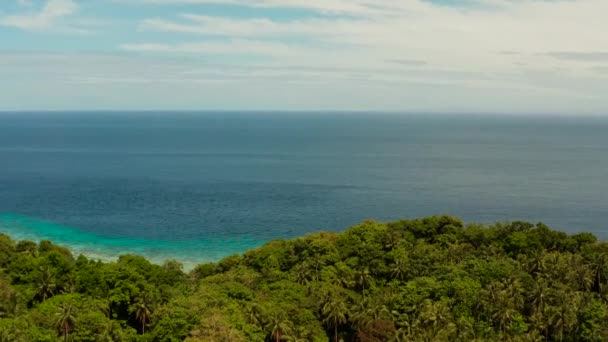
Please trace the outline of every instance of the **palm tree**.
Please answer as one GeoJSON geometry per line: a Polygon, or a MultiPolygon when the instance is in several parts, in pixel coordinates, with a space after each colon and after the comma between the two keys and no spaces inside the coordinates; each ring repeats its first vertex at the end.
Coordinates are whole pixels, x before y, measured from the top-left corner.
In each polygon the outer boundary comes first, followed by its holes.
{"type": "Polygon", "coordinates": [[[428,333],[433,337],[433,340],[439,340],[435,337],[443,333],[447,333],[451,330],[456,330],[456,326],[452,320],[452,315],[448,305],[444,302],[434,302],[428,299],[426,299],[421,312],[418,318],[423,325],[421,331],[428,333]]]}
{"type": "Polygon", "coordinates": [[[548,318],[548,324],[550,327],[555,341],[562,341],[565,333],[571,331],[577,322],[577,310],[581,303],[581,297],[575,293],[569,293],[560,291],[555,294],[558,301],[555,306],[548,306],[546,310],[547,311],[546,315],[548,318]]]}
{"type": "Polygon", "coordinates": [[[511,278],[503,281],[504,293],[506,297],[505,300],[509,306],[513,306],[517,310],[521,309],[525,302],[524,296],[523,298],[524,289],[520,280],[516,278],[511,278]]]}
{"type": "Polygon", "coordinates": [[[373,313],[373,308],[369,300],[364,300],[358,305],[353,305],[350,311],[352,313],[350,318],[356,327],[363,327],[368,325],[374,318],[372,317],[373,313]]]}
{"type": "Polygon", "coordinates": [[[17,334],[9,329],[2,329],[4,330],[0,331],[0,342],[13,342],[17,340],[17,334]]]}
{"type": "Polygon", "coordinates": [[[400,257],[396,259],[391,267],[391,275],[395,278],[402,280],[405,278],[409,269],[409,262],[407,258],[405,257],[400,257]]]}
{"type": "Polygon", "coordinates": [[[148,295],[144,293],[138,297],[132,309],[135,315],[136,320],[140,321],[141,327],[141,333],[144,334],[145,332],[145,324],[149,321],[151,314],[151,301],[148,295]]]}
{"type": "Polygon", "coordinates": [[[549,319],[549,323],[556,338],[555,340],[562,341],[565,327],[566,319],[566,315],[565,311],[562,307],[558,308],[554,307],[548,307],[549,319]]]}
{"type": "Polygon", "coordinates": [[[0,282],[0,318],[12,317],[17,315],[19,310],[19,294],[14,290],[4,283],[0,282]]]}
{"type": "Polygon", "coordinates": [[[331,298],[322,306],[322,313],[324,317],[324,321],[328,326],[334,330],[334,338],[335,342],[338,342],[338,326],[347,322],[346,316],[348,315],[348,309],[345,302],[338,298],[331,298]]]}
{"type": "Polygon", "coordinates": [[[66,293],[75,293],[76,291],[76,280],[73,274],[71,273],[69,274],[68,275],[66,281],[63,286],[63,292],[66,293]]]}
{"type": "Polygon", "coordinates": [[[109,319],[113,318],[112,317],[112,311],[111,304],[112,304],[111,300],[103,300],[97,303],[97,305],[99,310],[109,319]]]}
{"type": "Polygon", "coordinates": [[[603,289],[604,285],[608,279],[608,253],[598,253],[593,259],[592,265],[593,269],[594,277],[594,290],[599,293],[601,293],[603,289]]]}
{"type": "Polygon", "coordinates": [[[523,288],[520,281],[516,278],[510,278],[501,282],[495,281],[491,283],[482,291],[485,298],[480,303],[483,308],[481,311],[487,317],[491,318],[493,323],[497,324],[497,328],[504,333],[518,313],[524,307],[525,299],[522,294],[523,288]]]}
{"type": "Polygon", "coordinates": [[[395,337],[395,342],[411,341],[411,337],[416,329],[420,322],[417,318],[418,314],[417,310],[417,306],[411,308],[412,312],[408,313],[400,313],[395,311],[391,312],[392,317],[393,316],[392,320],[397,322],[400,327],[396,332],[395,337]]]}
{"type": "Polygon", "coordinates": [[[457,339],[461,341],[470,341],[475,340],[475,333],[474,320],[470,318],[464,317],[460,317],[455,323],[456,332],[455,330],[457,339]]]}
{"type": "Polygon", "coordinates": [[[119,324],[115,321],[108,321],[101,333],[98,336],[98,342],[120,342],[124,341],[124,338],[122,330],[119,324]]]}
{"type": "Polygon", "coordinates": [[[76,323],[75,312],[73,305],[70,303],[64,303],[59,306],[59,310],[56,314],[56,327],[60,330],[60,334],[64,336],[64,341],[67,342],[69,337],[69,333],[74,327],[76,323]]]}
{"type": "Polygon", "coordinates": [[[396,230],[389,230],[385,236],[383,241],[384,247],[385,249],[389,250],[393,250],[397,248],[402,238],[402,233],[396,230]]]}
{"type": "Polygon", "coordinates": [[[311,278],[309,270],[309,266],[304,262],[304,263],[297,264],[293,269],[294,273],[294,281],[300,285],[304,285],[308,284],[311,278]]]}
{"type": "Polygon", "coordinates": [[[53,295],[56,288],[56,285],[54,277],[48,267],[43,267],[45,268],[40,268],[41,273],[37,281],[37,290],[36,294],[39,299],[43,302],[47,299],[53,295]]]}
{"type": "Polygon", "coordinates": [[[592,270],[588,266],[583,264],[579,264],[575,269],[576,275],[576,280],[579,286],[582,291],[589,291],[592,289],[594,281],[594,275],[592,270]]]}
{"type": "Polygon", "coordinates": [[[530,274],[535,276],[535,279],[539,275],[538,272],[544,268],[543,263],[543,259],[546,253],[545,251],[541,251],[533,254],[529,256],[521,254],[518,258],[525,270],[530,274]]]}
{"type": "Polygon", "coordinates": [[[351,315],[350,320],[354,322],[358,328],[364,327],[370,324],[371,322],[379,320],[392,320],[391,314],[387,307],[378,302],[374,302],[368,298],[369,299],[364,300],[358,305],[352,307],[350,311],[351,315]]]}
{"type": "Polygon", "coordinates": [[[360,285],[362,289],[363,299],[365,299],[365,293],[366,285],[370,285],[369,284],[371,280],[371,276],[368,269],[364,269],[358,272],[357,273],[357,281],[358,285],[360,285]]]}
{"type": "Polygon", "coordinates": [[[565,268],[564,264],[563,266],[564,261],[563,257],[557,252],[550,252],[544,256],[542,261],[540,270],[538,272],[538,277],[544,277],[548,279],[559,279],[562,275],[561,270],[565,268]]]}
{"type": "Polygon", "coordinates": [[[265,311],[263,307],[256,303],[251,303],[253,304],[248,305],[245,310],[247,321],[251,324],[255,325],[262,328],[266,325],[265,318],[265,311]]]}
{"type": "Polygon", "coordinates": [[[335,270],[335,277],[332,281],[332,284],[339,286],[343,288],[350,288],[355,284],[354,275],[351,269],[347,266],[341,262],[339,262],[333,267],[335,270]]]}
{"type": "Polygon", "coordinates": [[[293,329],[289,335],[283,336],[286,341],[293,342],[307,342],[310,340],[309,337],[309,331],[308,331],[304,328],[299,327],[301,328],[293,329]]]}
{"type": "Polygon", "coordinates": [[[270,318],[267,328],[270,332],[270,337],[274,339],[276,342],[280,342],[284,337],[284,335],[291,333],[292,330],[291,327],[293,323],[285,318],[283,314],[277,314],[270,318]]]}
{"type": "Polygon", "coordinates": [[[542,277],[536,281],[533,289],[529,297],[531,301],[533,308],[533,312],[543,313],[546,302],[546,300],[548,289],[546,282],[542,277]]]}
{"type": "Polygon", "coordinates": [[[315,281],[319,281],[319,270],[325,266],[326,264],[325,260],[322,259],[321,256],[317,255],[315,255],[311,261],[311,265],[314,269],[315,273],[314,275],[314,279],[315,281]]]}

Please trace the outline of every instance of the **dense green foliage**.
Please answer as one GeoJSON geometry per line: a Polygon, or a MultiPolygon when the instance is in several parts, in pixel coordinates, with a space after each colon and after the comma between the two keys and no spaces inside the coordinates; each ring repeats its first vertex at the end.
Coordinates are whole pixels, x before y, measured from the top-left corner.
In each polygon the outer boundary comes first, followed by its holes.
{"type": "Polygon", "coordinates": [[[365,222],[342,233],[319,233],[288,241],[273,241],[260,248],[213,263],[200,265],[187,274],[175,260],[156,266],[142,257],[126,255],[111,263],[103,263],[80,256],[75,259],[68,250],[46,241],[37,244],[26,241],[16,242],[0,234],[0,341],[407,341],[608,341],[608,245],[589,234],[567,235],[544,226],[518,222],[487,227],[476,225],[465,227],[460,220],[445,216],[389,223],[365,222]]]}

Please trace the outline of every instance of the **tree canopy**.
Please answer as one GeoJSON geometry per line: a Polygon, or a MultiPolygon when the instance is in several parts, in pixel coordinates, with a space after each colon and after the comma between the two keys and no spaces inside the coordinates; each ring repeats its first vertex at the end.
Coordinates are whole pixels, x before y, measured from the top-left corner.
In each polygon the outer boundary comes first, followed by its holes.
{"type": "Polygon", "coordinates": [[[0,233],[0,341],[191,341],[364,341],[608,341],[608,243],[599,241],[590,233],[569,234],[551,229],[544,225],[516,222],[491,225],[466,224],[448,215],[386,223],[366,221],[341,233],[320,232],[296,239],[272,241],[259,248],[228,257],[216,263],[202,264],[185,273],[180,262],[172,260],[158,266],[139,256],[123,255],[114,262],[103,262],[80,256],[74,257],[69,250],[49,242],[15,241],[0,233]]]}

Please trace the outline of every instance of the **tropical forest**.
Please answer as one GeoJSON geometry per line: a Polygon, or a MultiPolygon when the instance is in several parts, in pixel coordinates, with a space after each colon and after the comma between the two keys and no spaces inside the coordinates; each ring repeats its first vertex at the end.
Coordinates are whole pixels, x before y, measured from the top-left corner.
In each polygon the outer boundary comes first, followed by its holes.
{"type": "Polygon", "coordinates": [[[608,340],[608,245],[589,233],[566,234],[539,223],[513,222],[490,225],[468,224],[447,215],[427,218],[389,222],[366,221],[341,233],[321,232],[290,240],[274,240],[259,248],[225,258],[219,262],[201,264],[186,272],[180,262],[171,259],[158,266],[137,255],[122,255],[110,263],[74,255],[70,250],[47,241],[15,241],[5,235],[0,235],[0,342],[33,341],[187,341],[192,342],[215,341],[295,341],[604,341],[608,340]]]}

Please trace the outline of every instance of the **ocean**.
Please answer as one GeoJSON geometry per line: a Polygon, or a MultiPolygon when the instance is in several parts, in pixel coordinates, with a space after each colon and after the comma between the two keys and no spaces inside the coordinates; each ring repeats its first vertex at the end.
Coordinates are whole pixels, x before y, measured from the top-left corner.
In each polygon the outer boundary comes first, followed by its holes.
{"type": "Polygon", "coordinates": [[[443,214],[455,215],[469,222],[489,223],[518,220],[541,222],[568,232],[591,231],[601,238],[608,238],[608,118],[576,117],[438,114],[252,112],[45,112],[13,113],[0,113],[0,231],[20,239],[49,239],[92,257],[110,258],[127,253],[141,254],[159,262],[165,259],[178,259],[189,265],[214,260],[252,248],[274,239],[296,237],[320,230],[339,231],[368,218],[383,221],[443,214]]]}

